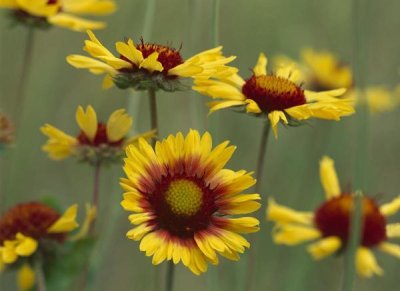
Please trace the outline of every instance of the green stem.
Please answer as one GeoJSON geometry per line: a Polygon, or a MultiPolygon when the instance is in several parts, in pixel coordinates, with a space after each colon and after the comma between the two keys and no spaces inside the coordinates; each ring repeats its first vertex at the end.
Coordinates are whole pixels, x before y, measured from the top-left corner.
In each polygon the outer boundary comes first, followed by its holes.
{"type": "MultiPolygon", "coordinates": [[[[100,178],[101,162],[97,162],[95,166],[94,167],[94,172],[93,187],[92,204],[96,209],[97,212],[99,208],[99,203],[100,183],[100,178]]],[[[93,235],[95,231],[95,220],[91,223],[89,231],[89,235],[93,235]]]]}
{"type": "Polygon", "coordinates": [[[35,266],[34,266],[36,281],[37,290],[40,291],[46,291],[47,289],[45,278],[43,270],[43,263],[41,255],[39,255],[36,259],[35,266]]]}
{"type": "MultiPolygon", "coordinates": [[[[149,101],[150,115],[150,125],[151,129],[157,129],[157,132],[159,132],[158,122],[157,111],[157,106],[155,90],[153,89],[149,89],[148,92],[149,101]]],[[[155,144],[157,139],[155,136],[152,140],[152,146],[154,147],[155,144]]]]}
{"type": "Polygon", "coordinates": [[[171,291],[173,290],[174,274],[175,269],[175,265],[171,259],[169,262],[168,260],[168,265],[167,269],[165,285],[165,291],[171,291]]]}
{"type": "Polygon", "coordinates": [[[362,222],[362,193],[359,191],[357,191],[354,196],[354,211],[351,219],[350,230],[351,234],[346,249],[344,274],[343,287],[342,291],[351,291],[353,287],[354,280],[356,272],[355,269],[355,262],[357,250],[360,243],[361,232],[362,222]]]}

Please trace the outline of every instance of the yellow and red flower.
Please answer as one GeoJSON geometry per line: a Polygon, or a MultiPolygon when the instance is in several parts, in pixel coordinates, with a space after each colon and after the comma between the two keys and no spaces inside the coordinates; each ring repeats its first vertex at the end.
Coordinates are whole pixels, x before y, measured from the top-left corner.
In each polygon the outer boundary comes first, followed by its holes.
{"type": "Polygon", "coordinates": [[[86,40],[84,50],[88,52],[91,57],[79,55],[71,55],[67,57],[68,63],[79,69],[87,69],[94,74],[105,74],[106,76],[103,82],[103,88],[109,88],[115,85],[123,89],[131,87],[137,90],[160,89],[167,91],[174,91],[183,89],[182,85],[179,81],[184,78],[196,76],[200,78],[206,78],[213,74],[227,75],[237,71],[233,68],[227,67],[226,64],[232,61],[235,57],[226,58],[221,54],[222,47],[217,47],[200,53],[185,61],[178,50],[168,46],[159,44],[145,43],[142,38],[140,43],[136,45],[132,39],[116,42],[116,49],[119,55],[116,56],[105,47],[102,44],[90,30],[88,33],[90,40],[86,40]]]}
{"type": "Polygon", "coordinates": [[[105,27],[105,23],[103,22],[87,20],[76,16],[84,14],[93,15],[104,15],[112,13],[115,11],[116,7],[114,0],[0,0],[0,7],[12,10],[11,16],[17,21],[30,26],[41,27],[47,27],[51,25],[55,25],[77,31],[85,31],[88,29],[100,29],[105,27]]]}
{"type": "Polygon", "coordinates": [[[239,255],[251,244],[239,234],[259,231],[259,221],[252,217],[234,218],[230,216],[250,213],[257,210],[261,205],[255,201],[260,199],[260,194],[240,194],[245,190],[254,185],[255,181],[251,174],[243,170],[235,172],[224,168],[235,150],[235,146],[229,146],[227,141],[212,149],[212,139],[208,132],[201,137],[197,131],[191,130],[185,138],[180,132],[175,136],[171,135],[165,140],[157,142],[154,150],[144,139],[140,139],[138,146],[129,146],[126,151],[127,156],[124,168],[127,177],[120,180],[125,193],[121,205],[126,210],[134,213],[129,216],[130,223],[137,225],[126,234],[128,238],[137,241],[141,240],[140,250],[153,257],[152,263],[157,265],[166,260],[171,260],[177,265],[180,261],[194,273],[198,275],[206,271],[208,263],[218,264],[218,254],[232,260],[239,260],[239,255]]]}
{"type": "Polygon", "coordinates": [[[125,147],[130,144],[138,142],[139,137],[152,138],[155,134],[155,130],[150,131],[140,135],[129,138],[127,138],[128,133],[132,127],[133,121],[132,117],[128,116],[123,108],[112,112],[106,124],[98,121],[97,115],[92,106],[88,106],[85,111],[80,105],[76,112],[76,121],[80,128],[79,134],[75,137],[69,135],[56,128],[51,125],[47,124],[41,128],[42,132],[50,138],[43,147],[44,151],[48,152],[50,158],[57,160],[61,160],[73,155],[79,159],[93,163],[118,160],[121,156],[125,147]]]}
{"type": "Polygon", "coordinates": [[[339,120],[340,117],[350,115],[354,113],[353,100],[346,98],[336,98],[341,96],[345,93],[346,89],[342,88],[328,91],[316,92],[305,90],[299,85],[297,85],[298,75],[295,71],[292,66],[283,66],[277,69],[276,74],[267,74],[267,58],[261,53],[257,63],[253,70],[253,74],[249,79],[243,80],[237,73],[222,77],[218,76],[206,80],[202,79],[196,79],[195,82],[194,90],[218,100],[209,103],[210,108],[210,112],[230,107],[241,107],[245,106],[248,113],[264,116],[267,115],[276,138],[278,124],[281,120],[285,124],[298,124],[298,121],[306,120],[312,117],[331,120],[339,120]]]}
{"type": "MultiPolygon", "coordinates": [[[[271,198],[267,211],[267,219],[277,223],[273,233],[274,242],[278,244],[295,245],[308,241],[318,240],[312,244],[307,249],[314,259],[318,260],[345,250],[350,236],[350,222],[353,215],[354,203],[354,194],[349,192],[342,192],[340,188],[333,162],[330,158],[325,157],[321,160],[320,171],[321,180],[326,196],[326,202],[319,206],[314,213],[310,212],[300,212],[278,204],[271,198]]],[[[362,209],[362,228],[360,244],[357,249],[355,265],[359,274],[364,277],[370,277],[375,274],[380,275],[384,273],[376,260],[372,250],[378,249],[400,259],[400,246],[389,242],[388,239],[400,237],[400,223],[387,224],[387,218],[400,211],[400,197],[395,198],[392,202],[379,206],[374,199],[363,196],[361,201],[362,209]]]]}

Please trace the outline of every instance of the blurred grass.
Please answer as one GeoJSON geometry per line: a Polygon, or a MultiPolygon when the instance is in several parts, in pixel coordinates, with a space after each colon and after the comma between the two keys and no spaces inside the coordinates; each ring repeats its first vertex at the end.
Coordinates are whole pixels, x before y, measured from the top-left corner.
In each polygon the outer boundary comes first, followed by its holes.
{"type": "MultiPolygon", "coordinates": [[[[101,79],[84,71],[74,69],[65,62],[65,55],[81,52],[85,35],[56,28],[36,34],[34,55],[25,104],[19,104],[22,121],[17,144],[2,159],[2,190],[8,191],[8,207],[17,202],[37,199],[49,195],[56,197],[66,206],[76,202],[82,203],[90,199],[92,179],[91,170],[87,165],[77,165],[73,159],[62,162],[50,161],[40,149],[45,140],[39,131],[40,126],[48,122],[72,134],[78,131],[73,117],[77,105],[93,104],[101,117],[105,118],[116,108],[127,107],[130,92],[114,89],[107,91],[101,90],[101,79]]],[[[346,60],[351,61],[353,36],[350,1],[340,0],[311,1],[307,0],[289,1],[255,0],[249,1],[221,0],[220,41],[227,55],[233,54],[239,56],[235,62],[244,78],[249,76],[259,52],[264,51],[268,57],[282,52],[296,58],[300,49],[305,46],[333,50],[346,60]]],[[[356,142],[357,115],[338,123],[312,121],[309,126],[287,130],[281,127],[279,140],[270,139],[263,191],[264,196],[274,196],[279,202],[298,209],[311,210],[322,202],[323,197],[318,175],[318,161],[323,154],[331,155],[335,159],[341,182],[347,186],[354,178],[353,166],[359,146],[356,142]]],[[[108,236],[102,238],[93,260],[98,264],[98,272],[93,279],[93,290],[156,290],[151,260],[138,251],[138,243],[127,240],[124,233],[130,228],[126,214],[118,207],[122,192],[117,181],[122,174],[120,167],[116,166],[102,172],[101,202],[99,232],[108,236]]],[[[239,147],[229,165],[234,169],[255,170],[261,120],[227,111],[214,114],[207,119],[204,103],[207,99],[191,92],[158,93],[161,138],[179,130],[186,132],[191,126],[203,130],[215,119],[219,120],[218,142],[227,139],[239,147]]],[[[257,234],[261,242],[253,290],[340,290],[343,264],[342,258],[330,258],[321,262],[313,262],[302,247],[275,246],[271,240],[271,224],[262,221],[262,230],[257,234]]],[[[150,41],[171,43],[177,47],[182,43],[184,57],[211,47],[211,15],[212,0],[171,0],[158,2],[150,41]]],[[[399,79],[399,61],[400,41],[398,37],[400,3],[395,0],[371,1],[369,13],[370,24],[365,61],[367,83],[395,85],[399,79]]],[[[398,194],[400,147],[399,127],[400,116],[398,111],[370,117],[370,143],[367,174],[370,178],[369,188],[364,191],[370,195],[382,194],[384,202],[398,194]]],[[[0,107],[6,111],[14,106],[16,87],[22,69],[21,56],[27,31],[23,28],[8,29],[8,18],[0,16],[0,107]]],[[[117,13],[109,18],[109,28],[96,33],[110,49],[116,40],[129,36],[137,40],[143,33],[143,20],[146,0],[118,1],[120,7],[117,13]]],[[[357,280],[355,290],[394,290],[400,268],[398,259],[378,254],[379,261],[385,270],[385,277],[368,280],[357,280]]],[[[220,280],[215,290],[238,290],[239,265],[245,261],[234,263],[222,259],[216,270],[220,280]]],[[[198,278],[180,265],[176,273],[176,290],[207,290],[207,274],[198,278]]],[[[145,131],[149,127],[147,102],[137,93],[129,108],[136,107],[135,131],[145,131]]],[[[2,291],[14,290],[14,283],[10,275],[1,277],[2,291]]]]}

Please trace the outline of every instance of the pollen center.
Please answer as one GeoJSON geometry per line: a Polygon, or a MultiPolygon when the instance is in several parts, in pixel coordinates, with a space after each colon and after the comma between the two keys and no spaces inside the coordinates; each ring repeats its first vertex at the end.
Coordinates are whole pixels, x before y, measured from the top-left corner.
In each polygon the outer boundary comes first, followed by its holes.
{"type": "Polygon", "coordinates": [[[171,181],[165,193],[165,199],[170,207],[172,212],[178,215],[189,216],[196,214],[200,208],[202,204],[202,199],[203,193],[200,187],[195,183],[189,180],[185,179],[179,179],[177,180],[171,181]]]}
{"type": "Polygon", "coordinates": [[[263,112],[267,113],[276,110],[281,110],[300,105],[305,104],[306,102],[303,89],[288,79],[272,75],[263,75],[261,76],[254,76],[247,80],[242,89],[243,94],[249,99],[254,100],[263,112]]]}

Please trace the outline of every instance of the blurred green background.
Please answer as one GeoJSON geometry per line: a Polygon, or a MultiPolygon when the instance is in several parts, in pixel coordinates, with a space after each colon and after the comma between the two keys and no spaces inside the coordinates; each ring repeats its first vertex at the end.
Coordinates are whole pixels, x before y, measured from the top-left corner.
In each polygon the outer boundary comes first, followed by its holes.
{"type": "MultiPolygon", "coordinates": [[[[77,70],[67,64],[64,57],[73,53],[81,53],[86,35],[58,28],[35,32],[33,60],[30,70],[25,102],[15,105],[16,89],[22,70],[27,70],[21,59],[28,31],[23,27],[9,28],[9,20],[3,10],[0,17],[0,107],[6,112],[17,106],[20,123],[16,145],[0,157],[2,190],[7,194],[7,208],[18,202],[53,196],[65,206],[77,202],[81,204],[91,199],[92,169],[71,159],[61,162],[50,161],[40,148],[46,140],[38,128],[46,122],[72,134],[78,133],[74,117],[76,106],[92,104],[104,120],[116,108],[128,108],[135,120],[134,129],[138,133],[149,129],[147,97],[142,94],[114,89],[105,92],[101,88],[101,78],[82,70],[77,70]]],[[[388,113],[370,117],[368,143],[359,140],[356,131],[358,127],[357,116],[345,118],[339,123],[314,120],[311,125],[298,128],[280,129],[279,140],[269,139],[262,194],[264,198],[274,196],[280,203],[302,210],[312,210],[324,200],[318,174],[318,162],[322,155],[327,154],[334,158],[342,185],[351,185],[354,175],[354,163],[357,152],[367,146],[366,167],[368,186],[365,192],[371,195],[381,194],[381,201],[388,201],[399,193],[400,155],[399,110],[388,113]]],[[[238,55],[234,65],[240,68],[243,77],[248,77],[260,51],[270,56],[281,53],[297,58],[301,48],[309,46],[319,49],[331,50],[350,63],[354,58],[354,13],[350,0],[280,0],[222,0],[220,10],[220,41],[226,55],[238,55]]],[[[127,240],[124,233],[130,228],[127,217],[119,205],[122,192],[117,181],[122,175],[121,166],[114,166],[102,171],[101,206],[98,227],[100,241],[91,260],[96,272],[92,274],[90,290],[160,290],[166,265],[154,267],[138,248],[138,243],[127,240]]],[[[144,17],[149,0],[118,1],[119,11],[107,18],[108,28],[96,33],[107,47],[113,48],[114,42],[128,36],[138,40],[143,34],[149,42],[171,43],[176,47],[183,43],[182,55],[186,57],[212,46],[212,0],[156,0],[154,20],[146,24],[144,17]]],[[[233,169],[254,170],[261,128],[261,120],[229,111],[219,112],[208,117],[204,103],[208,99],[192,92],[170,94],[159,92],[158,97],[161,137],[194,128],[202,131],[214,124],[215,141],[229,140],[239,147],[229,165],[233,169]]],[[[315,263],[305,251],[304,247],[288,247],[273,245],[271,238],[272,224],[263,221],[261,231],[256,234],[258,244],[255,251],[257,260],[252,290],[340,290],[343,276],[343,258],[331,258],[315,263]]],[[[396,0],[362,1],[369,4],[365,12],[363,74],[369,84],[385,84],[392,86],[399,82],[400,22],[399,14],[400,2],[396,0]]],[[[247,258],[245,254],[239,262],[222,261],[218,267],[210,267],[207,274],[197,277],[179,264],[176,272],[175,291],[226,290],[242,290],[247,258]]],[[[396,258],[377,253],[379,262],[385,271],[385,276],[366,280],[357,279],[354,290],[393,290],[397,288],[400,263],[396,258]]],[[[13,275],[1,275],[1,290],[15,290],[13,275]]],[[[266,198],[259,215],[264,217],[266,198]]]]}

